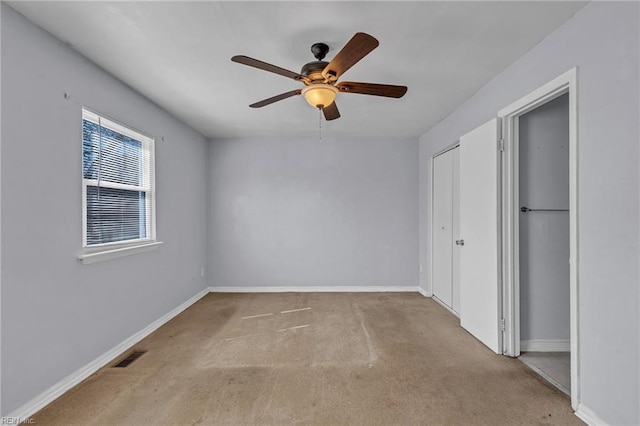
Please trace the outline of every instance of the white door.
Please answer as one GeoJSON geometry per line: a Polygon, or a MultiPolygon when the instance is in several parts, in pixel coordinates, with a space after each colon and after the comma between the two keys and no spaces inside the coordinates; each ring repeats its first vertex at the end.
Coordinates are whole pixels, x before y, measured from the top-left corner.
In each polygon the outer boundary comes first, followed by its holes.
{"type": "Polygon", "coordinates": [[[452,307],[452,263],[453,241],[453,154],[451,150],[437,156],[433,160],[433,234],[432,277],[433,293],[439,300],[448,306],[452,307]]]}
{"type": "MultiPolygon", "coordinates": [[[[453,155],[453,198],[452,202],[453,208],[453,241],[460,239],[459,204],[459,148],[452,149],[453,155]]],[[[461,246],[453,244],[452,249],[452,307],[455,312],[460,313],[460,252],[461,246]]]]}
{"type": "Polygon", "coordinates": [[[500,296],[498,276],[498,182],[499,152],[497,148],[498,120],[494,119],[460,138],[459,154],[460,204],[460,250],[460,304],[461,326],[496,353],[501,353],[500,308],[500,296]]]}

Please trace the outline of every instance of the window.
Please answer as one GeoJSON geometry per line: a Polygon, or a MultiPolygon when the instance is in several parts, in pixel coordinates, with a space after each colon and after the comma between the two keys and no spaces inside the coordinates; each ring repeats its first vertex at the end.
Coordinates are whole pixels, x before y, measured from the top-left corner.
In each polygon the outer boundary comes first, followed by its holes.
{"type": "Polygon", "coordinates": [[[154,157],[154,140],[133,130],[83,108],[82,132],[83,212],[83,255],[78,257],[85,260],[100,252],[121,252],[134,247],[140,247],[155,242],[154,157]]]}

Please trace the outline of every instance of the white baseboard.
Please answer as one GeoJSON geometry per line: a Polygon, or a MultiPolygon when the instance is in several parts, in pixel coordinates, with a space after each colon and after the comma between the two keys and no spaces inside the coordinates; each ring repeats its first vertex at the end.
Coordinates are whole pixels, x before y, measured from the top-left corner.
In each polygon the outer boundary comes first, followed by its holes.
{"type": "Polygon", "coordinates": [[[256,286],[215,286],[209,288],[209,292],[220,293],[271,293],[294,292],[382,292],[418,292],[419,288],[416,286],[330,286],[308,286],[292,287],[284,286],[278,287],[256,286]]]}
{"type": "Polygon", "coordinates": [[[451,313],[458,318],[460,318],[460,315],[450,307],[443,302],[435,296],[431,296],[432,300],[434,301],[443,307],[451,313]]]}
{"type": "Polygon", "coordinates": [[[9,414],[4,417],[26,419],[32,416],[47,405],[97,371],[114,360],[114,359],[149,335],[163,325],[203,297],[209,293],[209,289],[206,288],[157,320],[128,338],[105,353],[78,370],[71,374],[9,414]]]}
{"type": "Polygon", "coordinates": [[[418,287],[418,292],[425,297],[432,297],[432,294],[421,287],[418,287]]]}
{"type": "Polygon", "coordinates": [[[539,339],[537,340],[522,340],[520,343],[520,348],[521,352],[570,352],[570,340],[551,340],[549,339],[545,340],[539,339]]]}
{"type": "Polygon", "coordinates": [[[586,407],[582,404],[578,404],[578,408],[575,415],[590,426],[607,426],[607,423],[600,419],[593,411],[586,407]]]}

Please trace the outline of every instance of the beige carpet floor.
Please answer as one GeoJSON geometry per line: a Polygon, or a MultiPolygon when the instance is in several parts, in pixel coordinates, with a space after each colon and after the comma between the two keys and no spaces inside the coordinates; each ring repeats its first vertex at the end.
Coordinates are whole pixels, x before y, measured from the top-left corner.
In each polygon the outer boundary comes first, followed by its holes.
{"type": "Polygon", "coordinates": [[[282,294],[209,294],[135,347],[148,351],[126,368],[105,367],[35,415],[36,424],[83,425],[285,425],[289,424],[356,425],[507,425],[582,424],[572,413],[568,397],[547,383],[519,361],[494,354],[460,327],[458,319],[431,300],[416,293],[286,293],[282,294]]]}

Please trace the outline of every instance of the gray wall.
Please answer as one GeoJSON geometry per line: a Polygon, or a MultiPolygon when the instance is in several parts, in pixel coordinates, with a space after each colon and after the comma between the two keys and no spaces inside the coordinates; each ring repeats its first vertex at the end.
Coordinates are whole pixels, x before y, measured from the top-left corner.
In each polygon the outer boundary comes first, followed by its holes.
{"type": "Polygon", "coordinates": [[[318,138],[300,139],[258,138],[252,139],[214,140],[210,148],[210,254],[211,286],[418,286],[418,201],[418,139],[333,139],[324,137],[321,142],[318,138]]]}
{"type": "Polygon", "coordinates": [[[2,155],[1,173],[2,195],[2,366],[2,415],[7,414],[157,319],[205,288],[205,278],[200,277],[200,268],[206,265],[206,182],[207,140],[202,137],[29,22],[2,3],[1,61],[2,155]],[[81,108],[83,104],[156,137],[157,233],[163,244],[158,250],[85,266],[75,257],[81,246],[81,108]],[[70,101],[63,98],[65,91],[72,95],[70,101]]]}
{"type": "MultiPolygon", "coordinates": [[[[579,333],[581,381],[579,392],[582,403],[606,422],[612,424],[640,424],[639,401],[640,325],[639,310],[639,209],[640,181],[638,162],[640,156],[639,125],[639,4],[635,2],[593,2],[583,8],[571,19],[503,72],[420,139],[420,262],[424,265],[429,257],[428,248],[429,235],[430,157],[469,131],[496,116],[498,111],[571,68],[578,66],[579,175],[578,204],[579,236],[579,300],[580,310],[579,333]]],[[[428,269],[424,268],[420,284],[428,288],[428,269]]]]}
{"type": "Polygon", "coordinates": [[[520,340],[553,340],[570,341],[570,282],[569,259],[570,254],[569,189],[569,95],[565,94],[543,105],[519,118],[519,205],[535,209],[561,209],[565,211],[519,213],[520,283],[520,340]]]}

